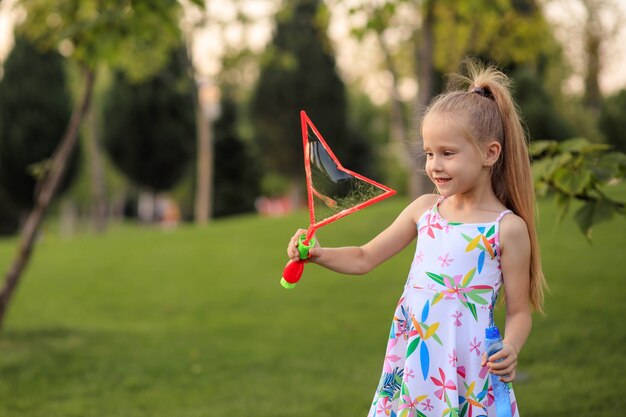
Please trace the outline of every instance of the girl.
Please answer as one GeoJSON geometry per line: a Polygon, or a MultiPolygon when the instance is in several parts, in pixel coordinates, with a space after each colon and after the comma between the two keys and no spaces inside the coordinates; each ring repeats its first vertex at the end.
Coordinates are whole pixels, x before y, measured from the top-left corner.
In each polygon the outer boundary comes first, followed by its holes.
{"type": "MultiPolygon", "coordinates": [[[[467,90],[452,89],[436,98],[426,111],[421,128],[426,159],[425,171],[436,187],[438,195],[423,195],[410,204],[386,230],[361,247],[324,248],[317,246],[310,250],[310,261],[337,272],[348,274],[364,274],[400,251],[417,237],[416,252],[403,293],[394,314],[381,379],[368,416],[496,416],[488,373],[498,375],[503,382],[515,380],[517,359],[531,329],[531,309],[542,310],[544,282],[534,221],[534,196],[525,134],[509,90],[508,78],[493,67],[484,68],[468,61],[469,77],[456,77],[470,86],[467,90]],[[501,285],[506,299],[504,349],[488,358],[485,354],[485,330],[493,321],[493,310],[501,285]]],[[[297,240],[306,230],[298,230],[288,246],[289,258],[298,259],[297,240]]],[[[519,416],[514,395],[511,389],[512,415],[519,416]]]]}

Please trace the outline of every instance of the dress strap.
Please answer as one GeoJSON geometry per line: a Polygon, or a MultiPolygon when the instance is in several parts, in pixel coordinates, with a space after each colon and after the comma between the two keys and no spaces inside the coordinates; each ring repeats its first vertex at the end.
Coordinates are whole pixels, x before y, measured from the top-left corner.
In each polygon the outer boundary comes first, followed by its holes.
{"type": "Polygon", "coordinates": [[[506,214],[513,213],[512,210],[508,210],[508,209],[500,213],[498,217],[496,218],[495,222],[497,223],[501,222],[500,221],[506,214]]]}

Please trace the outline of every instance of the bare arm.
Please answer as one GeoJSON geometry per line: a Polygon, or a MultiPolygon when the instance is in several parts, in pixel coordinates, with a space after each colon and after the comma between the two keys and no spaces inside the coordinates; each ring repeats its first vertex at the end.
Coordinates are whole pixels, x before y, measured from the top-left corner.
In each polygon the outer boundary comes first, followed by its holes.
{"type": "Polygon", "coordinates": [[[501,375],[503,381],[508,382],[513,381],[515,377],[518,355],[526,341],[532,326],[532,319],[529,299],[530,285],[530,242],[527,227],[524,221],[517,216],[510,215],[503,217],[500,228],[501,256],[501,265],[503,276],[506,305],[506,313],[505,332],[502,350],[491,357],[489,363],[490,370],[497,375],[501,375]],[[503,359],[503,361],[496,363],[498,359],[503,359]]]}
{"type": "MultiPolygon", "coordinates": [[[[403,210],[391,225],[369,242],[359,247],[354,246],[335,248],[323,248],[318,246],[310,250],[310,261],[336,272],[355,275],[365,274],[406,247],[417,236],[416,223],[419,218],[436,200],[436,196],[430,195],[423,195],[417,199],[403,210]]],[[[298,259],[297,246],[297,238],[306,231],[300,229],[292,238],[288,248],[288,256],[294,260],[298,259]]]]}

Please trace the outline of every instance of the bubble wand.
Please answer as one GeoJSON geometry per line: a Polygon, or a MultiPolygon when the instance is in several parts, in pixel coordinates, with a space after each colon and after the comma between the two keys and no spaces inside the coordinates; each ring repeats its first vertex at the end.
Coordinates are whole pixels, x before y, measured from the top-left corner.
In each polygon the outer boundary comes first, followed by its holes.
{"type": "Polygon", "coordinates": [[[300,235],[298,247],[300,259],[296,261],[290,260],[285,267],[281,280],[282,286],[289,289],[294,287],[300,279],[306,262],[309,256],[309,250],[315,246],[314,233],[321,227],[391,196],[397,193],[390,188],[343,167],[322,136],[304,111],[300,111],[301,123],[310,224],[306,234],[300,235]]]}

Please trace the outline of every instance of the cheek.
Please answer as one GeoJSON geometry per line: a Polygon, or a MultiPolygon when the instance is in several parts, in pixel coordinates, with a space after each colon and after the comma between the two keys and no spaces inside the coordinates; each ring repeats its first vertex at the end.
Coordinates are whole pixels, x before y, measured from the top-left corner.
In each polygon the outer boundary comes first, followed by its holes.
{"type": "Polygon", "coordinates": [[[426,159],[424,164],[424,168],[426,172],[426,173],[430,173],[431,169],[431,161],[428,159],[426,159]]]}

